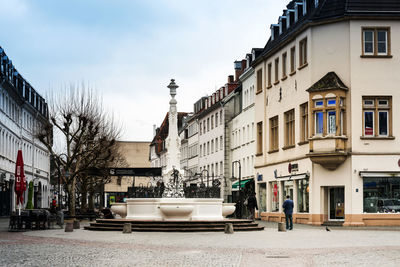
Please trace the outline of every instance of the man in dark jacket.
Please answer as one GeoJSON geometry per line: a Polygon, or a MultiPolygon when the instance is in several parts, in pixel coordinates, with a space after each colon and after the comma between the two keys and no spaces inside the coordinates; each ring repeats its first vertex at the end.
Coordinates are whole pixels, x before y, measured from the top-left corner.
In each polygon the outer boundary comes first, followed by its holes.
{"type": "Polygon", "coordinates": [[[286,229],[288,230],[292,230],[293,228],[293,222],[292,217],[294,205],[293,201],[290,198],[290,196],[287,196],[286,199],[283,204],[284,214],[285,212],[286,225],[286,229]]]}
{"type": "Polygon", "coordinates": [[[247,200],[247,208],[250,214],[250,217],[253,221],[255,218],[255,209],[259,210],[258,209],[257,200],[256,201],[255,193],[254,193],[250,195],[247,200]]]}

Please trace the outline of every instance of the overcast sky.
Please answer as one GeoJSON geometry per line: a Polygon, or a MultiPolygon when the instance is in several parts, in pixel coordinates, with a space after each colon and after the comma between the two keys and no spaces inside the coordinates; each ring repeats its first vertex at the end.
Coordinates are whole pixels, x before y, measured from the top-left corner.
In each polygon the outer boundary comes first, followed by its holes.
{"type": "Polygon", "coordinates": [[[151,141],[153,132],[153,124],[160,125],[168,109],[169,93],[167,86],[172,77],[179,86],[177,93],[178,111],[193,112],[193,103],[226,83],[228,75],[234,74],[233,61],[242,59],[254,47],[263,47],[270,35],[269,26],[276,21],[289,0],[205,0],[199,1],[185,0],[11,0],[0,0],[0,43],[19,72],[45,98],[49,92],[59,90],[66,85],[85,82],[100,92],[106,109],[112,112],[122,125],[122,139],[132,141],[151,141]]]}

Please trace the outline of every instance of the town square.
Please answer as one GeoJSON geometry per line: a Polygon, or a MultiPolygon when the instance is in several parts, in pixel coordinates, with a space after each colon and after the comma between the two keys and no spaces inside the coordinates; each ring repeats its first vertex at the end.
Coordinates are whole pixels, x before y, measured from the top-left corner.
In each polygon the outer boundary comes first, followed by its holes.
{"type": "Polygon", "coordinates": [[[400,129],[398,101],[399,97],[400,2],[396,0],[273,0],[181,2],[176,0],[119,0],[112,4],[106,0],[58,1],[0,0],[0,8],[4,13],[0,20],[4,33],[0,37],[0,266],[287,266],[398,266],[400,261],[400,129]]]}

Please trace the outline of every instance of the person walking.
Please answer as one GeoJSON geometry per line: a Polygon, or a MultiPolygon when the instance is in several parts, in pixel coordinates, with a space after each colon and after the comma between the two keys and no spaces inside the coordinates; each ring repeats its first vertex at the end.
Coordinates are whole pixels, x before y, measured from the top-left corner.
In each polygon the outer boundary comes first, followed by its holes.
{"type": "Polygon", "coordinates": [[[291,200],[289,195],[288,195],[285,200],[282,207],[283,207],[285,215],[286,223],[286,229],[288,230],[292,230],[293,228],[293,221],[292,217],[294,205],[293,201],[291,200]]]}
{"type": "Polygon", "coordinates": [[[258,209],[257,200],[256,201],[255,193],[254,193],[250,195],[247,200],[247,208],[250,214],[250,219],[254,221],[255,219],[255,209],[259,210],[258,209]]]}

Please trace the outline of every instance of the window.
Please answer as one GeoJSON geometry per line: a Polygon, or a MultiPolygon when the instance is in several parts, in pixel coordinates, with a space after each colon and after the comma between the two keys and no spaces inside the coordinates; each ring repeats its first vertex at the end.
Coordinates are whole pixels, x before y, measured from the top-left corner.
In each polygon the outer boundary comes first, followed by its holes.
{"type": "Polygon", "coordinates": [[[279,82],[279,58],[276,58],[275,61],[275,80],[274,84],[280,83],[279,82]]]}
{"type": "Polygon", "coordinates": [[[272,72],[271,74],[272,70],[272,64],[270,64],[272,63],[268,64],[268,84],[267,88],[273,87],[272,86],[272,72]]]}
{"type": "Polygon", "coordinates": [[[292,47],[290,53],[291,70],[291,74],[294,74],[296,71],[296,48],[294,47],[292,47]]]}
{"type": "Polygon", "coordinates": [[[212,115],[211,118],[211,129],[215,128],[214,127],[214,115],[212,115]]]}
{"type": "Polygon", "coordinates": [[[299,47],[299,68],[301,68],[307,64],[307,38],[306,38],[301,41],[300,40],[299,47]]]}
{"type": "Polygon", "coordinates": [[[282,80],[284,80],[287,76],[287,70],[286,72],[287,65],[286,67],[287,63],[287,53],[284,53],[282,56],[282,80]]]}
{"type": "Polygon", "coordinates": [[[314,136],[321,136],[332,135],[339,136],[345,134],[345,111],[344,98],[329,94],[328,97],[324,97],[320,96],[320,99],[314,99],[312,103],[313,123],[313,132],[312,130],[314,136]]]}
{"type": "Polygon", "coordinates": [[[219,151],[218,150],[218,138],[215,138],[215,152],[219,151]]]}
{"type": "Polygon", "coordinates": [[[363,97],[363,137],[387,137],[392,136],[391,117],[391,97],[363,97]]]}
{"type": "Polygon", "coordinates": [[[305,103],[300,106],[300,142],[306,142],[308,138],[308,103],[305,103]]]}
{"type": "Polygon", "coordinates": [[[378,28],[362,28],[362,56],[390,56],[390,28],[382,28],[376,27],[378,28]]]}
{"type": "Polygon", "coordinates": [[[291,110],[284,113],[285,123],[285,144],[284,144],[286,148],[295,146],[295,114],[294,109],[291,110]]]}
{"type": "Polygon", "coordinates": [[[200,136],[202,133],[202,123],[200,121],[200,136]]]}
{"type": "Polygon", "coordinates": [[[221,109],[220,114],[220,125],[222,125],[223,121],[223,112],[221,109]]]}
{"type": "Polygon", "coordinates": [[[278,126],[278,116],[275,116],[269,120],[270,126],[270,152],[274,152],[279,150],[279,145],[278,126]]]}
{"type": "Polygon", "coordinates": [[[207,118],[207,133],[210,129],[210,118],[207,118]]]}
{"type": "Polygon", "coordinates": [[[400,179],[397,177],[378,177],[374,178],[364,177],[363,180],[363,198],[364,206],[363,211],[367,213],[392,213],[400,211],[400,179]]]}
{"type": "Polygon", "coordinates": [[[219,126],[218,125],[218,111],[215,115],[215,127],[219,126]]]}
{"type": "Polygon", "coordinates": [[[224,149],[223,148],[223,138],[224,137],[220,136],[220,150],[224,149]]]}
{"type": "Polygon", "coordinates": [[[272,207],[271,205],[272,212],[278,212],[279,210],[279,187],[277,182],[272,182],[271,181],[270,186],[272,192],[268,195],[272,196],[272,202],[271,200],[272,207]]]}
{"type": "Polygon", "coordinates": [[[262,129],[262,122],[258,122],[257,125],[257,154],[262,154],[263,152],[262,147],[263,149],[263,144],[262,140],[263,136],[262,129]]]}
{"type": "Polygon", "coordinates": [[[257,71],[257,93],[261,92],[262,90],[262,69],[261,69],[257,71]]]}
{"type": "Polygon", "coordinates": [[[298,208],[298,212],[305,212],[305,213],[309,212],[309,179],[302,179],[298,180],[298,191],[297,198],[298,208]]]}

